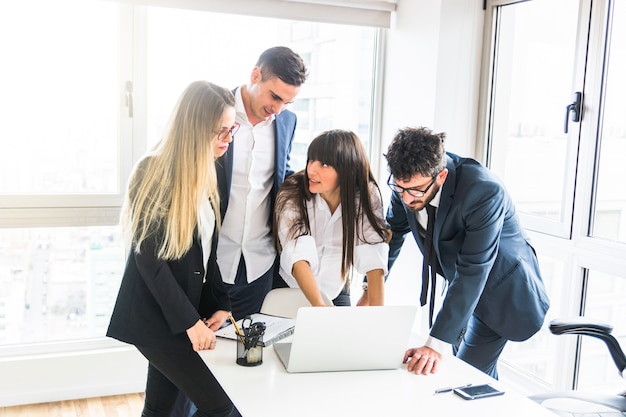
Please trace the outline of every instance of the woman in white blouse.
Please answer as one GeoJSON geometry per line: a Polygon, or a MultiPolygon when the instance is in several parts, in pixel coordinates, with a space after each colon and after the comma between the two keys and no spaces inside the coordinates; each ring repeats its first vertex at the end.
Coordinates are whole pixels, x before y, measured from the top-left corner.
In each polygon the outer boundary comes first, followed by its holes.
{"type": "Polygon", "coordinates": [[[338,306],[350,306],[349,286],[351,273],[367,274],[369,305],[384,305],[384,276],[387,272],[388,244],[390,233],[385,224],[380,191],[372,173],[364,146],[356,134],[342,130],[331,130],[322,133],[310,143],[307,154],[307,168],[287,178],[281,187],[276,200],[275,221],[277,244],[280,255],[280,276],[288,287],[300,287],[312,306],[323,306],[322,292],[338,306]]]}

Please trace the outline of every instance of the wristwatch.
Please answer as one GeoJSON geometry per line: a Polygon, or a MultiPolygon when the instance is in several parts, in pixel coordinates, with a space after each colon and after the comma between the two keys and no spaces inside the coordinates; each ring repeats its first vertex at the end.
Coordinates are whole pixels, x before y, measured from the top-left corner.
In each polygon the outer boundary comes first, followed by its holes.
{"type": "Polygon", "coordinates": [[[363,281],[362,286],[363,291],[367,291],[368,289],[368,282],[364,282],[363,281]]]}

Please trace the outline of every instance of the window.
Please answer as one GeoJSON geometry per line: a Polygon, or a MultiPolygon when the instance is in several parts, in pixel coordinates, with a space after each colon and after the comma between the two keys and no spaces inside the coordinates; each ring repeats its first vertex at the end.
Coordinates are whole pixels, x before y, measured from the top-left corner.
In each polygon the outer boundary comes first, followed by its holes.
{"type": "Polygon", "coordinates": [[[292,168],[304,168],[308,143],[324,129],[339,128],[355,130],[368,147],[372,139],[371,120],[377,28],[276,19],[158,7],[130,6],[110,1],[84,0],[27,0],[0,5],[0,53],[4,59],[0,71],[0,119],[2,123],[0,165],[0,348],[68,341],[75,348],[77,341],[104,337],[125,262],[125,252],[117,222],[127,179],[134,162],[159,139],[177,99],[188,83],[203,78],[232,89],[246,82],[260,53],[270,46],[285,45],[300,53],[310,69],[310,76],[291,108],[299,117],[292,168]]]}
{"type": "MultiPolygon", "coordinates": [[[[615,275],[603,273],[596,270],[591,270],[587,278],[589,284],[585,294],[585,315],[589,315],[612,325],[614,329],[612,333],[622,346],[626,346],[626,326],[620,318],[625,317],[626,309],[624,302],[626,298],[626,277],[622,275],[615,275]]],[[[616,370],[615,364],[608,353],[606,345],[602,341],[589,337],[581,337],[581,349],[580,368],[577,377],[579,389],[600,389],[610,392],[617,387],[623,384],[623,380],[616,370]]]]}
{"type": "Polygon", "coordinates": [[[600,105],[603,115],[598,134],[602,136],[598,144],[598,159],[596,189],[593,211],[593,221],[592,236],[618,242],[626,243],[626,188],[621,183],[620,179],[622,175],[620,156],[626,154],[626,120],[623,116],[626,112],[626,104],[623,99],[626,94],[626,82],[623,76],[626,72],[626,14],[626,7],[623,2],[613,2],[614,7],[610,24],[610,37],[608,41],[606,63],[607,67],[603,99],[600,105]]]}
{"type": "Polygon", "coordinates": [[[488,139],[490,168],[500,176],[515,200],[518,211],[524,215],[528,228],[547,229],[560,236],[570,236],[573,194],[578,132],[573,122],[569,128],[569,136],[564,130],[565,107],[570,101],[575,55],[578,8],[577,2],[566,0],[556,0],[548,2],[525,2],[502,6],[497,9],[497,42],[494,51],[493,95],[488,139]]]}
{"type": "Polygon", "coordinates": [[[367,149],[371,140],[370,116],[372,111],[373,68],[377,29],[320,23],[305,22],[150,7],[147,11],[147,65],[148,69],[147,101],[149,141],[157,141],[173,104],[186,85],[197,79],[206,79],[229,88],[235,88],[247,82],[253,67],[262,51],[273,45],[286,45],[299,53],[309,69],[309,76],[296,99],[288,108],[297,114],[298,122],[294,147],[305,153],[292,153],[293,169],[305,168],[307,144],[318,134],[327,129],[338,128],[354,130],[364,142],[367,149]],[[263,36],[249,36],[250,32],[263,36]],[[242,27],[248,28],[244,34],[242,27]]]}
{"type": "Polygon", "coordinates": [[[488,1],[487,21],[492,34],[485,42],[485,56],[489,56],[489,86],[480,94],[485,117],[481,134],[490,168],[503,178],[513,197],[536,248],[551,301],[551,307],[543,330],[527,342],[507,345],[502,358],[510,367],[555,389],[601,389],[616,381],[607,376],[616,372],[607,349],[596,341],[572,336],[554,336],[546,329],[550,319],[580,315],[605,321],[615,327],[613,335],[624,342],[624,329],[620,326],[624,312],[620,305],[626,295],[624,281],[626,240],[625,229],[626,195],[621,184],[620,157],[626,149],[626,126],[623,116],[626,106],[621,98],[626,91],[626,85],[622,76],[626,62],[626,6],[622,2],[594,0],[537,0],[530,2],[488,1]],[[578,94],[581,107],[577,115],[578,94]]]}
{"type": "Polygon", "coordinates": [[[119,6],[114,3],[64,0],[55,2],[41,1],[8,2],[0,5],[0,54],[4,57],[0,72],[0,119],[2,123],[0,162],[0,290],[0,346],[102,336],[113,301],[109,294],[111,287],[117,287],[124,262],[124,249],[115,226],[122,197],[122,186],[129,169],[129,131],[120,116],[119,79],[126,70],[121,58],[119,37],[123,30],[119,16],[119,6]]]}
{"type": "MultiPolygon", "coordinates": [[[[50,207],[59,205],[60,200],[47,197],[74,195],[80,196],[120,194],[120,188],[118,78],[119,53],[118,46],[118,35],[120,28],[117,5],[105,2],[99,3],[65,0],[56,2],[34,1],[12,2],[1,5],[0,22],[0,54],[4,57],[0,75],[0,116],[3,127],[2,137],[3,149],[0,155],[0,194],[4,197],[42,195],[41,205],[50,207]],[[67,8],[74,10],[72,14],[66,13],[67,8]],[[75,19],[75,12],[82,19],[75,19]]],[[[86,197],[83,205],[92,205],[86,197]]]]}

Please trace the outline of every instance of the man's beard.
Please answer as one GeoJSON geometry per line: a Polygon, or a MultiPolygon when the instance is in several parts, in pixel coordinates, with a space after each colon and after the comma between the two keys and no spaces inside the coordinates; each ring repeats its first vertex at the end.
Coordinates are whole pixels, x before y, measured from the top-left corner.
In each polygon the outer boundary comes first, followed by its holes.
{"type": "Polygon", "coordinates": [[[420,198],[415,198],[408,204],[405,203],[405,205],[410,211],[416,212],[421,210],[428,204],[433,200],[440,188],[437,184],[433,184],[428,194],[420,198]]]}

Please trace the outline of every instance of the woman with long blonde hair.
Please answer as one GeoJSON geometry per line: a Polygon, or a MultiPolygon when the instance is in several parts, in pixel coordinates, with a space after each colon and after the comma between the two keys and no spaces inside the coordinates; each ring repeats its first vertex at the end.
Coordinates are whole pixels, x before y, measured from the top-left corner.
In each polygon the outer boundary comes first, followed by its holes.
{"type": "Polygon", "coordinates": [[[107,335],[135,346],[149,361],[143,417],[170,415],[179,391],[184,392],[198,407],[195,416],[229,416],[233,405],[198,354],[199,350],[214,349],[216,341],[215,332],[228,317],[230,302],[222,282],[215,256],[219,221],[219,200],[214,160],[226,151],[238,126],[235,120],[234,96],[228,90],[206,81],[195,81],[185,89],[174,110],[165,134],[155,148],[140,160],[131,174],[121,218],[123,229],[130,241],[130,252],[107,335]]]}

